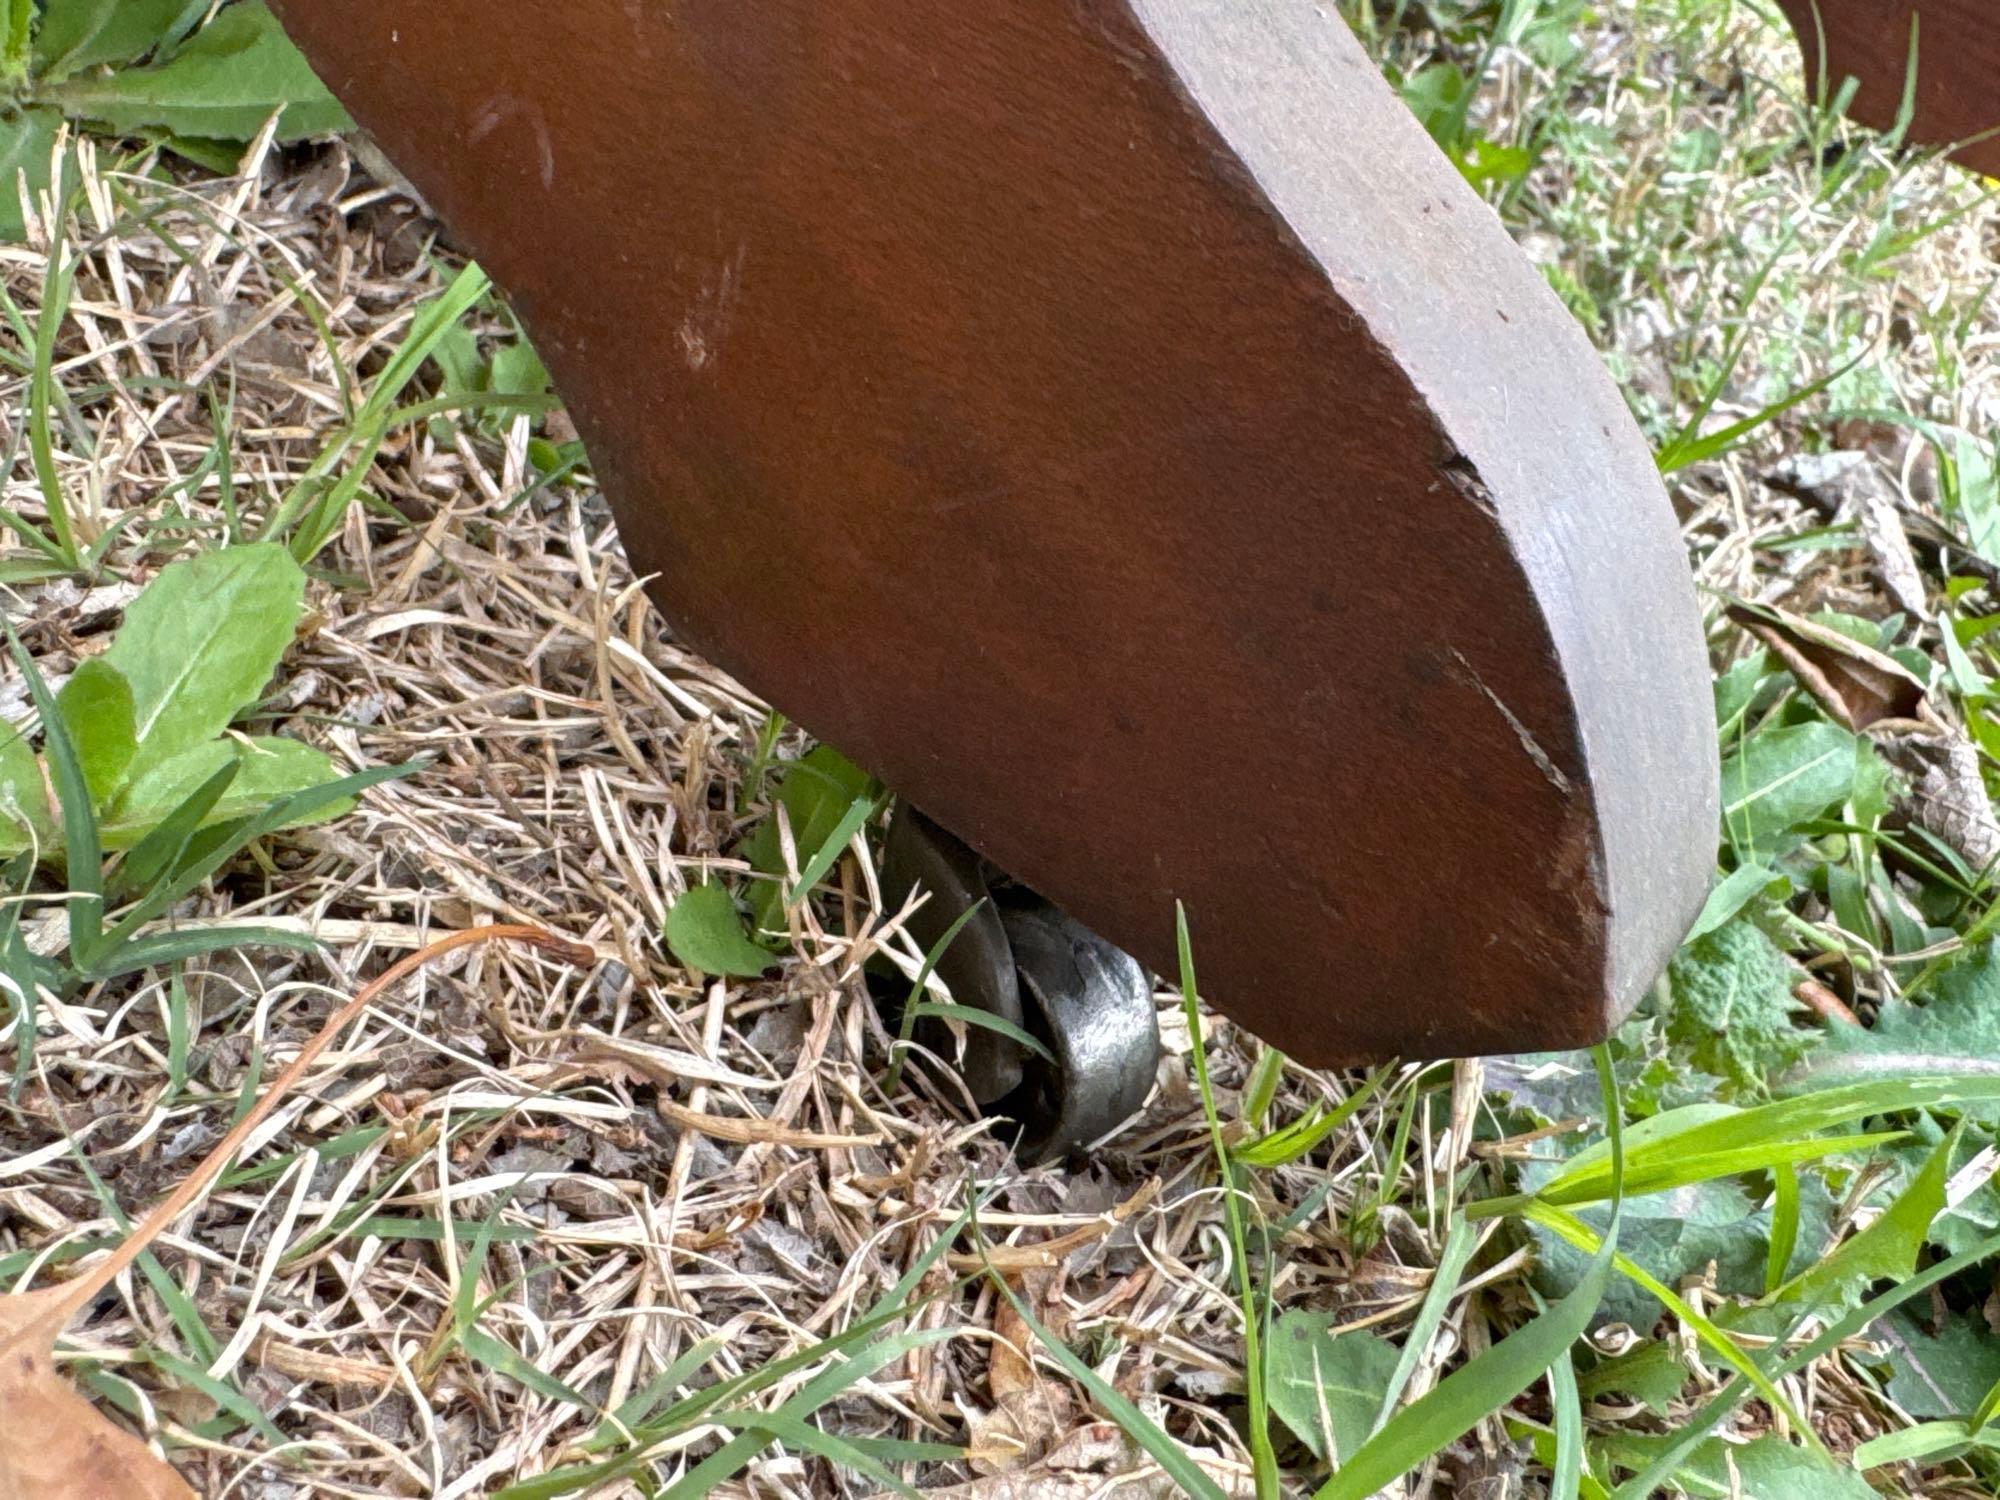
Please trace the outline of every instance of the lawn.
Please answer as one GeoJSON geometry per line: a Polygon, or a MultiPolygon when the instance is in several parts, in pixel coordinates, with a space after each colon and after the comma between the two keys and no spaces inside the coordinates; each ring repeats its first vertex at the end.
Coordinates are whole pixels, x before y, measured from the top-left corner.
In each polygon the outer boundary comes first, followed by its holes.
{"type": "MultiPolygon", "coordinates": [[[[0,847],[0,1293],[77,1283],[265,1097],[241,1147],[66,1324],[56,1371],[206,1495],[947,1495],[963,1500],[1175,1495],[1974,1497],[2000,1489],[2000,906],[1996,901],[2000,582],[2000,216],[1987,183],[1812,107],[1788,32],[1757,0],[1343,0],[1358,33],[1601,350],[1659,457],[1702,594],[1724,766],[1715,895],[1641,1013],[1600,1052],[1311,1072],[1195,1005],[1179,974],[1156,993],[1167,1055],[1144,1113],[1101,1151],[1027,1171],[938,1067],[902,1065],[873,991],[906,992],[924,962],[874,880],[876,790],[670,636],[626,566],[586,456],[509,310],[365,142],[341,137],[272,34],[221,84],[203,49],[254,8],[132,2],[64,51],[20,28],[2,158],[34,199],[0,244],[0,596],[12,638],[1,691],[0,847]],[[301,1052],[349,997],[416,955],[321,1052],[301,1052]]],[[[0,1382],[0,1482],[68,1471],[79,1418],[19,1421],[0,1382]]]]}

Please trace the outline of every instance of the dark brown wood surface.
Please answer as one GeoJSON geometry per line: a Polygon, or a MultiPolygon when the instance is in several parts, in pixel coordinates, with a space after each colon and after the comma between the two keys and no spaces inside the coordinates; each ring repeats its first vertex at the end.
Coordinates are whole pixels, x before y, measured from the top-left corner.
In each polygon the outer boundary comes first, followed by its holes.
{"type": "Polygon", "coordinates": [[[1850,113],[1858,120],[1884,130],[1894,126],[1906,95],[1914,37],[1916,65],[1910,140],[1927,145],[1967,144],[1956,155],[1966,164],[1991,175],[2000,175],[2000,0],[1778,0],[1800,37],[1809,78],[1830,102],[1847,77],[1859,84],[1850,113]]]}
{"type": "Polygon", "coordinates": [[[1012,872],[1166,974],[1174,971],[1174,900],[1186,901],[1207,998],[1308,1063],[1523,1049],[1594,1040],[1649,984],[1701,902],[1712,868],[1716,767],[1704,654],[1681,546],[1647,452],[1587,341],[1394,97],[1329,6],[1306,0],[675,0],[571,0],[535,7],[470,0],[282,0],[279,9],[326,79],[514,298],[584,433],[633,562],[678,633],[1012,872]]]}

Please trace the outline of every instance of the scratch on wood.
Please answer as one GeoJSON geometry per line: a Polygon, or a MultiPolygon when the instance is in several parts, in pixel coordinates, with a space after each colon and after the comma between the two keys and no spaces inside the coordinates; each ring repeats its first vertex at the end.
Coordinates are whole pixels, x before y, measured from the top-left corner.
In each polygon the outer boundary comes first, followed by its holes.
{"type": "Polygon", "coordinates": [[[1570,781],[1545,750],[1528,727],[1486,683],[1462,652],[1453,646],[1451,653],[1466,680],[1479,690],[1505,719],[1527,754],[1542,774],[1559,791],[1567,796],[1573,791],[1570,781]]]}

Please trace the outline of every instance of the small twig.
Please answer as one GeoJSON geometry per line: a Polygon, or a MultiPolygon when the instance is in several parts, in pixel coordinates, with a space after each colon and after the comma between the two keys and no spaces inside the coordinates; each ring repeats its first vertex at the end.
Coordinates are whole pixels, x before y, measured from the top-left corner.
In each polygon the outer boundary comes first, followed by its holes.
{"type": "Polygon", "coordinates": [[[1004,1245],[988,1247],[981,1253],[954,1252],[946,1256],[947,1264],[957,1271],[993,1270],[1007,1276],[1021,1271],[1058,1266],[1071,1253],[1105,1236],[1150,1204],[1160,1191],[1160,1179],[1152,1178],[1130,1197],[1099,1220],[1052,1239],[1028,1245],[1004,1245]]]}
{"type": "Polygon", "coordinates": [[[1826,1021],[1836,1021],[1849,1025],[1861,1025],[1858,1016],[1832,989],[1816,979],[1806,979],[1796,985],[1793,992],[1795,997],[1826,1021]]]}

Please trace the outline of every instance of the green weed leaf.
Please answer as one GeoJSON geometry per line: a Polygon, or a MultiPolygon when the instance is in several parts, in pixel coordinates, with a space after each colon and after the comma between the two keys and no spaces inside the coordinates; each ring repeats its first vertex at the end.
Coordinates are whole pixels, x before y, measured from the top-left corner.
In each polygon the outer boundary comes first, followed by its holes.
{"type": "Polygon", "coordinates": [[[1619,1231],[1618,1199],[1622,1198],[1625,1167],[1622,1112],[1609,1052],[1600,1047],[1595,1058],[1607,1127],[1614,1212],[1590,1269],[1575,1291],[1452,1373],[1420,1399],[1395,1414],[1315,1493],[1315,1500],[1364,1500],[1453,1442],[1540,1378],[1557,1359],[1569,1359],[1571,1347],[1586,1332],[1610,1282],[1619,1231]]]}
{"type": "Polygon", "coordinates": [[[207,8],[207,0],[44,0],[33,42],[32,72],[43,81],[56,82],[80,70],[98,65],[135,63],[153,53],[157,47],[185,31],[207,8]]]}
{"type": "Polygon", "coordinates": [[[152,130],[211,139],[248,140],[276,113],[282,140],[349,129],[346,113],[312,72],[262,0],[240,0],[224,9],[164,63],[101,74],[77,75],[38,90],[37,97],[71,115],[99,122],[112,131],[129,134],[152,130]]]}
{"type": "Polygon", "coordinates": [[[168,565],[135,598],[103,662],[119,670],[130,685],[134,702],[136,748],[128,770],[128,783],[136,783],[180,755],[216,739],[240,710],[256,700],[293,637],[303,600],[304,574],[283,547],[274,544],[253,544],[207,553],[168,565]]]}
{"type": "MultiPolygon", "coordinates": [[[[198,826],[206,827],[250,816],[282,798],[334,781],[339,772],[324,751],[296,740],[265,736],[211,740],[171,759],[130,784],[115,813],[104,820],[102,834],[106,849],[129,848],[225,767],[235,763],[236,773],[226,792],[207,810],[198,826]]],[[[303,813],[285,826],[299,826],[340,816],[353,808],[354,799],[345,797],[303,813]]]]}
{"type": "Polygon", "coordinates": [[[665,918],[665,938],[672,954],[684,967],[708,974],[750,978],[760,976],[776,962],[772,954],[749,940],[730,894],[724,886],[712,883],[690,888],[677,899],[665,918]]]}
{"type": "MultiPolygon", "coordinates": [[[[1733,1181],[1710,1181],[1625,1199],[1620,1250],[1632,1263],[1668,1287],[1680,1286],[1687,1277],[1712,1273],[1719,1292],[1750,1297],[1762,1293],[1771,1215],[1733,1181]]],[[[1558,1233],[1532,1220],[1528,1226],[1538,1254],[1532,1282],[1546,1297],[1555,1298],[1571,1292],[1589,1272],[1590,1249],[1580,1249],[1558,1233]]],[[[1661,1315],[1660,1304],[1640,1285],[1621,1280],[1610,1285],[1593,1323],[1623,1322],[1638,1328],[1650,1327],[1661,1315]]],[[[1824,1246],[1832,1203],[1822,1189],[1811,1201],[1817,1223],[1807,1242],[1814,1251],[1824,1246]]],[[[1578,1208],[1574,1215],[1600,1237],[1608,1222],[1603,1208],[1578,1208]]]]}
{"type": "MultiPolygon", "coordinates": [[[[1672,1479],[1677,1491],[1696,1500],[1734,1500],[1738,1497],[1753,1497],[1757,1500],[1879,1500],[1874,1490],[1855,1472],[1776,1437],[1765,1436],[1740,1445],[1709,1438],[1698,1445],[1673,1468],[1672,1479]]],[[[1637,1470],[1667,1450],[1669,1440],[1621,1433],[1592,1445],[1621,1468],[1637,1470]]]]}
{"type": "Polygon", "coordinates": [[[41,767],[28,742],[27,736],[14,726],[0,723],[0,859],[35,846],[49,848],[55,839],[55,828],[41,767]]]}
{"type": "MultiPolygon", "coordinates": [[[[875,804],[880,789],[866,773],[827,746],[817,746],[782,771],[773,798],[786,812],[802,877],[815,868],[824,873],[875,804]]],[[[758,872],[778,878],[758,883],[748,897],[754,932],[783,932],[787,893],[784,889],[785,864],[776,816],[762,821],[743,843],[740,852],[758,872]]],[[[802,880],[801,891],[811,888],[802,880]]]]}
{"type": "Polygon", "coordinates": [[[1880,1348],[1889,1374],[1887,1393],[1899,1408],[1917,1420],[1963,1416],[1974,1411],[2000,1378],[2000,1343],[1975,1314],[1949,1314],[1935,1331],[1913,1312],[1897,1311],[1871,1331],[1871,1341],[1880,1348]]]}
{"type": "Polygon", "coordinates": [[[1911,1275],[1933,1222],[1944,1210],[1954,1137],[1940,1144],[1920,1172],[1870,1225],[1842,1243],[1834,1252],[1782,1286],[1765,1301],[1798,1311],[1847,1306],[1873,1282],[1911,1275]]]}
{"type": "MultiPolygon", "coordinates": [[[[1938,972],[1923,1003],[1901,1000],[1886,1001],[1871,1027],[1836,1024],[1829,1028],[1827,1043],[1793,1074],[1793,1080],[1824,1084],[1915,1073],[1991,1073],[2000,1078],[2000,945],[1987,941],[1938,972]]],[[[1973,1112],[1986,1120],[2000,1120],[2000,1106],[1973,1112]]]]}
{"type": "Polygon", "coordinates": [[[1738,917],[1683,948],[1670,965],[1668,979],[1673,1003],[1665,1009],[1666,1036],[1699,1066],[1753,1097],[1764,1092],[1767,1079],[1780,1075],[1808,1053],[1819,1037],[1793,1024],[1793,987],[1802,976],[1768,936],[1749,921],[1738,917]]]}
{"type": "Polygon", "coordinates": [[[57,706],[75,749],[95,803],[101,807],[125,778],[136,748],[134,696],[124,675],[100,657],[82,661],[56,696],[57,706]]]}
{"type": "Polygon", "coordinates": [[[45,193],[51,185],[54,142],[62,122],[59,111],[31,107],[0,120],[0,240],[17,241],[25,235],[25,219],[21,199],[23,185],[32,198],[45,193]]]}
{"type": "Polygon", "coordinates": [[[1855,783],[1858,760],[1857,743],[1854,735],[1827,721],[1765,730],[1722,764],[1723,827],[1734,846],[1747,857],[1809,818],[1845,800],[1855,783]]]}
{"type": "Polygon", "coordinates": [[[1396,1346],[1367,1331],[1338,1332],[1331,1327],[1336,1313],[1295,1310],[1282,1315],[1273,1326],[1269,1354],[1269,1400],[1271,1411],[1323,1461],[1343,1461],[1358,1452],[1374,1426],[1383,1391],[1388,1385],[1399,1361],[1396,1346]]]}

